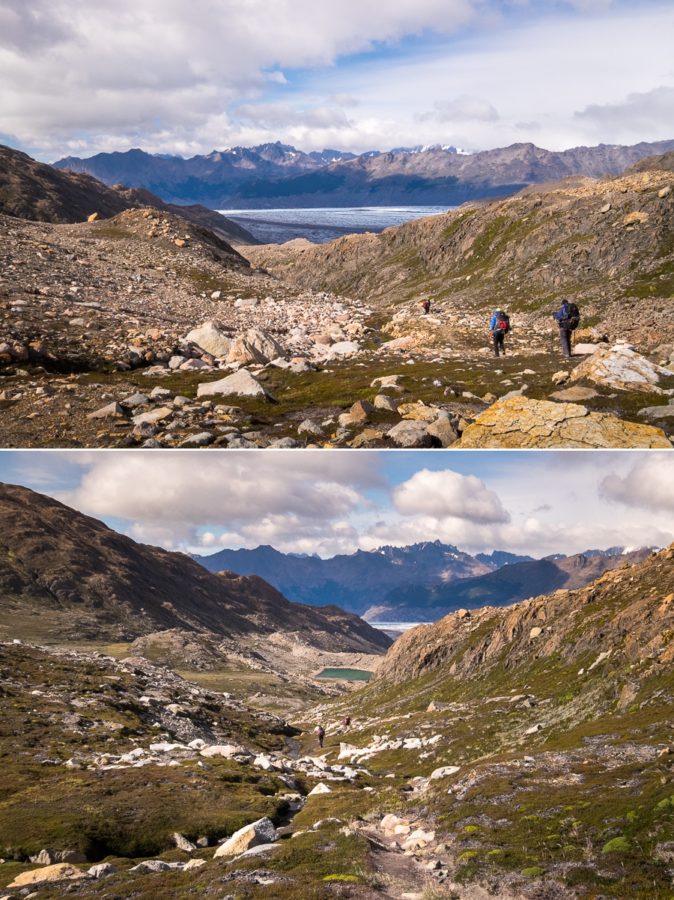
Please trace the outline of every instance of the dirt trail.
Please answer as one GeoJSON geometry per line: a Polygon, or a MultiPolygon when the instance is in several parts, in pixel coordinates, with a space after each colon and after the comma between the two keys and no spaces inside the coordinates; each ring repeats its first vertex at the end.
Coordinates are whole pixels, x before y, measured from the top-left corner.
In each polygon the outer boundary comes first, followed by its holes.
{"type": "Polygon", "coordinates": [[[426,888],[438,887],[427,871],[423,870],[421,865],[415,858],[392,846],[381,832],[373,828],[366,828],[361,833],[368,841],[370,848],[370,859],[374,872],[382,884],[381,889],[377,892],[378,896],[398,900],[408,895],[421,896],[426,888]]]}

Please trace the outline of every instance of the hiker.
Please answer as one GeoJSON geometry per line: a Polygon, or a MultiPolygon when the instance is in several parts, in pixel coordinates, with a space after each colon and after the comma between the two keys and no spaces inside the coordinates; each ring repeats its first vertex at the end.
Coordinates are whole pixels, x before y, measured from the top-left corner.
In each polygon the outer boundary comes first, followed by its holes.
{"type": "Polygon", "coordinates": [[[351,717],[350,715],[346,715],[343,720],[341,725],[345,728],[346,728],[350,727],[351,723],[351,717]]]}
{"type": "Polygon", "coordinates": [[[496,308],[491,318],[490,327],[492,335],[495,356],[498,357],[501,353],[505,356],[505,346],[504,342],[505,336],[510,330],[510,323],[509,316],[500,308],[496,308]]]}
{"type": "Polygon", "coordinates": [[[323,748],[324,741],[325,735],[325,731],[321,725],[317,725],[314,732],[318,739],[320,748],[323,748]]]}
{"type": "Polygon", "coordinates": [[[430,312],[431,302],[429,299],[424,299],[421,303],[422,308],[425,315],[426,315],[430,312]]]}
{"type": "Polygon", "coordinates": [[[557,322],[559,327],[560,338],[563,354],[565,358],[570,358],[572,354],[572,333],[578,326],[580,319],[580,313],[576,304],[563,299],[560,309],[552,315],[557,322]]]}

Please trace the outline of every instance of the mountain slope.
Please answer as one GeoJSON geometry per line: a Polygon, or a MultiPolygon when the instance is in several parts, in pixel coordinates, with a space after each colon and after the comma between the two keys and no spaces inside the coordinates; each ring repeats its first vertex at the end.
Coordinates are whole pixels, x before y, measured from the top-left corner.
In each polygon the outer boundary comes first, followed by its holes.
{"type": "Polygon", "coordinates": [[[251,248],[250,260],[299,287],[337,291],[380,306],[383,312],[399,306],[384,329],[393,338],[408,336],[421,344],[471,348],[477,339],[475,313],[484,317],[497,301],[516,315],[518,328],[549,326],[551,312],[562,297],[572,296],[582,308],[584,318],[611,334],[641,343],[661,343],[672,334],[668,318],[657,315],[674,289],[674,250],[671,227],[674,196],[671,192],[671,173],[651,171],[595,182],[574,180],[527,190],[505,200],[467,205],[447,214],[417,220],[379,234],[351,235],[317,247],[301,241],[278,247],[251,248]],[[418,297],[430,295],[438,322],[424,330],[418,314],[418,297]],[[627,298],[630,314],[624,315],[627,298]]]}
{"type": "Polygon", "coordinates": [[[147,190],[108,186],[89,174],[58,170],[48,165],[37,162],[25,154],[0,144],[0,213],[20,218],[55,223],[73,223],[86,220],[92,213],[98,213],[101,218],[108,218],[134,207],[144,206],[171,212],[214,231],[223,240],[255,244],[255,240],[246,230],[218,213],[201,206],[176,206],[167,204],[147,190]]]}
{"type": "Polygon", "coordinates": [[[291,599],[318,606],[333,602],[372,621],[415,621],[439,618],[461,607],[473,608],[490,604],[505,605],[559,588],[576,588],[588,583],[608,569],[645,558],[649,551],[641,550],[624,555],[620,549],[537,560],[500,551],[473,557],[439,541],[399,548],[384,547],[372,552],[358,551],[351,555],[342,554],[330,559],[283,554],[268,545],[251,550],[223,550],[210,556],[195,558],[211,572],[228,569],[243,575],[259,575],[291,599]]]}
{"type": "Polygon", "coordinates": [[[462,608],[472,609],[486,605],[503,606],[537,595],[560,589],[577,589],[589,583],[608,570],[644,559],[651,552],[644,549],[621,555],[579,554],[569,557],[518,562],[505,566],[487,574],[446,584],[424,585],[402,584],[387,594],[376,617],[399,621],[416,621],[421,618],[434,619],[462,608]]]}
{"type": "MultiPolygon", "coordinates": [[[[456,614],[406,633],[390,649],[375,681],[358,694],[357,724],[339,744],[339,759],[365,764],[372,774],[398,786],[393,815],[390,795],[369,811],[363,830],[394,855],[408,834],[423,831],[426,845],[411,852],[442,873],[456,896],[588,900],[592,897],[664,900],[671,895],[671,849],[674,838],[671,727],[674,705],[674,545],[640,562],[608,572],[579,591],[560,590],[505,609],[487,608],[474,613],[456,614]]],[[[314,718],[336,721],[355,705],[352,698],[315,709],[314,718]]],[[[323,815],[345,814],[337,799],[324,808],[323,815]]]]}
{"type": "Polygon", "coordinates": [[[388,593],[402,581],[421,584],[449,581],[487,572],[493,566],[477,560],[454,547],[435,541],[404,548],[385,547],[373,552],[359,551],[351,555],[339,555],[330,559],[285,555],[268,546],[250,550],[224,550],[207,557],[197,557],[198,561],[210,571],[229,569],[243,575],[256,574],[268,581],[293,600],[320,606],[331,603],[361,614],[382,601],[388,593]]]}
{"type": "Polygon", "coordinates": [[[0,494],[0,626],[13,637],[37,634],[52,638],[127,639],[161,630],[177,628],[190,631],[207,631],[222,636],[240,638],[274,633],[299,634],[310,646],[375,653],[388,645],[390,640],[355,617],[333,608],[321,612],[291,603],[259,577],[244,578],[230,573],[212,575],[186,555],[138,544],[102,524],[51,499],[20,487],[2,484],[0,494]]]}
{"type": "Polygon", "coordinates": [[[454,148],[430,147],[367,153],[359,156],[332,151],[309,155],[280,143],[251,148],[238,147],[188,159],[156,157],[137,149],[121,153],[102,153],[87,159],[70,157],[54,163],[57,168],[93,174],[109,185],[119,182],[135,187],[144,186],[170,202],[201,203],[217,208],[239,205],[249,208],[411,204],[454,205],[472,199],[508,195],[529,184],[553,181],[575,175],[595,177],[618,174],[641,158],[674,149],[674,140],[640,144],[628,147],[603,145],[551,153],[528,142],[472,154],[459,154],[454,148]]]}
{"type": "Polygon", "coordinates": [[[423,676],[437,669],[448,667],[449,674],[460,679],[471,677],[479,670],[483,675],[497,665],[509,669],[532,664],[532,654],[538,659],[561,659],[570,666],[594,653],[611,650],[612,666],[620,665],[620,659],[631,661],[659,659],[662,665],[673,658],[674,651],[668,626],[673,617],[674,547],[668,549],[647,555],[646,559],[633,565],[626,563],[577,590],[557,590],[553,593],[535,597],[503,610],[487,607],[469,614],[455,613],[429,626],[421,626],[406,633],[390,650],[380,670],[382,680],[396,683],[423,676]]]}
{"type": "Polygon", "coordinates": [[[641,160],[631,167],[631,172],[665,171],[674,172],[674,149],[667,152],[659,155],[650,156],[641,160]]]}

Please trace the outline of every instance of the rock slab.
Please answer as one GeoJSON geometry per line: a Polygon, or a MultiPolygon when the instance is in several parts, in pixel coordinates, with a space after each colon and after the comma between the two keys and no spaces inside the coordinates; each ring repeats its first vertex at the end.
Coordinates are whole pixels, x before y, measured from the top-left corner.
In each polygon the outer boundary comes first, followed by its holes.
{"type": "Polygon", "coordinates": [[[262,385],[245,369],[240,369],[236,373],[214,382],[203,383],[199,385],[197,393],[198,397],[205,397],[217,395],[231,395],[256,398],[271,399],[271,397],[262,385]]]}
{"type": "Polygon", "coordinates": [[[480,415],[465,431],[454,447],[459,448],[671,448],[671,444],[662,430],[653,426],[632,423],[608,414],[591,412],[585,407],[577,404],[530,400],[521,396],[498,402],[480,415]]]}

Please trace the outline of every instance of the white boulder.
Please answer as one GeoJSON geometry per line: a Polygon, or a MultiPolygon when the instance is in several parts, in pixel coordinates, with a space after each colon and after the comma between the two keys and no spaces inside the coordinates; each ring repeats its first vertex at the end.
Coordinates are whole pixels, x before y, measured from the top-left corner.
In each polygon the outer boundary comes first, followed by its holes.
{"type": "Polygon", "coordinates": [[[284,349],[271,335],[257,328],[250,328],[242,335],[238,336],[230,347],[227,357],[227,363],[256,364],[266,365],[272,360],[284,355],[284,349]]]}
{"type": "Polygon", "coordinates": [[[207,321],[198,328],[191,331],[186,335],[186,340],[197,345],[204,351],[211,354],[217,358],[225,358],[230,350],[232,342],[228,335],[220,329],[211,321],[207,321]]]}
{"type": "Polygon", "coordinates": [[[268,817],[264,817],[240,829],[216,849],[214,858],[236,856],[258,846],[275,842],[278,838],[278,834],[274,825],[268,817]]]}
{"type": "Polygon", "coordinates": [[[240,370],[224,378],[214,382],[207,382],[199,384],[197,393],[198,397],[206,397],[220,394],[225,396],[232,395],[247,397],[271,399],[267,391],[245,368],[240,370]]]}

